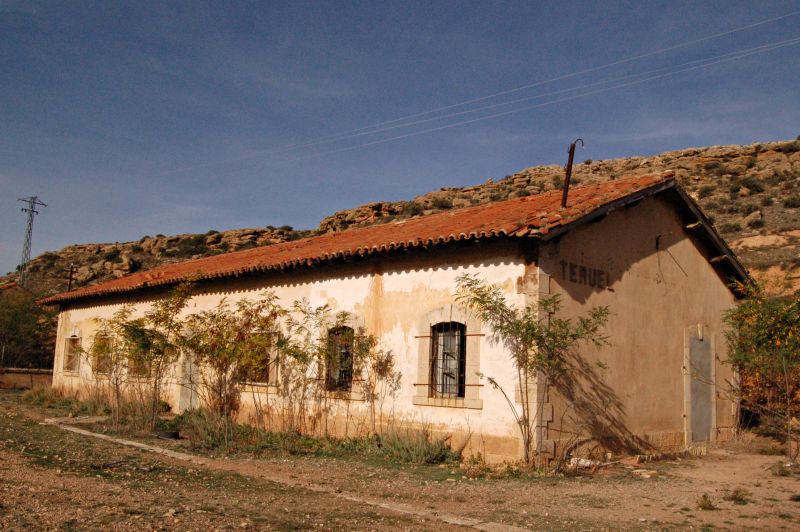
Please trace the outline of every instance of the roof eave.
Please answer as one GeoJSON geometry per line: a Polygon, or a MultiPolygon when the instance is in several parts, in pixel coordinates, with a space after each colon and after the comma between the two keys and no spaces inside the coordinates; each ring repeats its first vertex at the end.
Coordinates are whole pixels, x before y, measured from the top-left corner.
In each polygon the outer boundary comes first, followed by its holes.
{"type": "MultiPolygon", "coordinates": [[[[643,189],[600,207],[598,209],[549,231],[541,233],[531,233],[530,236],[546,242],[557,238],[581,225],[592,222],[608,215],[615,210],[629,206],[643,199],[671,190],[679,197],[686,208],[696,219],[705,234],[706,239],[719,253],[718,257],[724,257],[735,280],[743,285],[753,284],[754,280],[735,254],[716,230],[714,226],[697,204],[678,184],[675,180],[671,179],[643,189]]],[[[743,293],[737,288],[733,286],[728,287],[738,297],[742,297],[743,293]]],[[[718,262],[711,265],[717,270],[720,266],[718,262]]]]}
{"type": "Polygon", "coordinates": [[[579,226],[589,223],[606,216],[618,209],[623,208],[669,189],[677,187],[674,179],[669,179],[658,183],[649,187],[643,188],[626,196],[605,204],[592,211],[569,222],[562,224],[555,228],[541,233],[533,232],[529,235],[544,241],[549,241],[559,237],[565,233],[574,229],[579,226]]]}

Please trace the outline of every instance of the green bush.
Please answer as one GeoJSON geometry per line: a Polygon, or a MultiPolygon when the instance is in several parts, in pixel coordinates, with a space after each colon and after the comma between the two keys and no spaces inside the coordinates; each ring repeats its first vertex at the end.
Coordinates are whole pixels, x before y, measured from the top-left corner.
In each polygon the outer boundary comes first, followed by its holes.
{"type": "Polygon", "coordinates": [[[452,208],[453,205],[451,200],[449,198],[437,197],[433,199],[432,204],[434,208],[443,210],[452,208]]]}
{"type": "Polygon", "coordinates": [[[459,462],[461,455],[461,450],[453,450],[450,445],[450,436],[435,437],[427,426],[419,430],[391,430],[379,436],[379,443],[381,452],[389,461],[418,464],[435,464],[449,462],[459,462]]]}
{"type": "Polygon", "coordinates": [[[36,304],[36,295],[22,290],[0,290],[0,367],[20,367],[53,368],[55,314],[54,309],[36,304]]]}
{"type": "Polygon", "coordinates": [[[418,215],[422,213],[424,209],[421,205],[415,202],[408,202],[403,205],[402,214],[409,216],[413,216],[418,215]]]}
{"type": "Polygon", "coordinates": [[[795,141],[787,143],[783,147],[783,152],[787,154],[792,153],[794,153],[800,151],[800,141],[795,141]]]}
{"type": "Polygon", "coordinates": [[[732,233],[736,232],[741,231],[741,224],[734,222],[732,223],[728,223],[722,224],[719,228],[720,232],[725,233],[732,233]]]}
{"type": "Polygon", "coordinates": [[[47,408],[55,408],[69,411],[71,415],[105,415],[110,413],[109,403],[106,398],[101,393],[91,394],[86,400],[80,400],[73,396],[65,394],[62,390],[54,388],[50,386],[36,386],[24,392],[21,397],[22,401],[32,405],[41,406],[47,408]]]}
{"type": "Polygon", "coordinates": [[[377,457],[394,463],[433,464],[459,462],[463,449],[452,449],[449,436],[438,437],[433,435],[429,427],[425,426],[420,429],[392,430],[378,436],[370,437],[338,439],[334,438],[317,438],[293,432],[265,431],[249,425],[235,424],[226,432],[231,436],[226,439],[225,420],[221,415],[200,409],[187,411],[169,421],[160,421],[159,430],[178,431],[192,449],[215,452],[261,454],[268,452],[292,455],[377,457]]]}
{"type": "Polygon", "coordinates": [[[787,208],[800,208],[800,195],[792,195],[783,201],[783,206],[787,208]]]}
{"type": "Polygon", "coordinates": [[[746,204],[741,207],[740,211],[741,211],[742,215],[746,216],[750,214],[759,210],[758,206],[757,206],[753,204],[746,204]]]}
{"type": "Polygon", "coordinates": [[[121,250],[116,247],[110,250],[103,255],[103,259],[110,262],[117,262],[119,259],[121,254],[121,250]]]}
{"type": "Polygon", "coordinates": [[[741,186],[748,188],[751,192],[755,193],[759,193],[764,192],[765,188],[761,181],[749,175],[740,181],[741,186]]]}
{"type": "Polygon", "coordinates": [[[54,266],[59,257],[59,255],[55,253],[50,252],[46,252],[39,256],[39,260],[43,261],[43,268],[49,268],[54,266]]]}
{"type": "Polygon", "coordinates": [[[759,218],[760,219],[755,219],[750,221],[747,223],[748,227],[755,229],[761,228],[765,226],[765,222],[763,219],[759,218]]]}
{"type": "Polygon", "coordinates": [[[761,204],[763,206],[770,206],[774,204],[774,199],[770,196],[766,196],[762,199],[761,204]]]}
{"type": "Polygon", "coordinates": [[[712,185],[705,185],[701,187],[700,188],[698,192],[698,196],[700,199],[705,198],[712,195],[715,191],[716,187],[712,185]]]}
{"type": "Polygon", "coordinates": [[[176,253],[178,256],[185,257],[205,253],[208,249],[208,248],[205,242],[205,235],[198,234],[179,240],[176,247],[176,253]]]}

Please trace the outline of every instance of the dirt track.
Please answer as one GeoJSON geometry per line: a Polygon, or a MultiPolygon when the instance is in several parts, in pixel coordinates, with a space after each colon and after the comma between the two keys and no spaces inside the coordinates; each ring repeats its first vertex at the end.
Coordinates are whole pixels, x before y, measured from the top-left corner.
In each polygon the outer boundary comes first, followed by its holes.
{"type": "Polygon", "coordinates": [[[780,457],[719,451],[704,459],[660,463],[646,467],[659,471],[657,477],[645,479],[620,466],[590,477],[526,479],[467,480],[457,467],[403,467],[332,459],[277,457],[255,460],[206,459],[198,465],[67,432],[38,422],[59,413],[20,404],[16,395],[0,394],[0,529],[87,528],[152,529],[262,528],[269,529],[449,529],[458,527],[442,522],[435,514],[445,514],[535,529],[696,529],[710,525],[720,529],[797,529],[800,525],[800,503],[790,499],[800,493],[800,479],[775,475],[770,469],[780,457]],[[747,490],[746,505],[723,499],[735,488],[747,490]],[[699,510],[697,500],[703,493],[708,494],[718,510],[699,510]],[[390,509],[394,506],[415,508],[427,515],[417,516],[390,509]],[[368,501],[383,501],[388,508],[376,506],[368,501]]]}

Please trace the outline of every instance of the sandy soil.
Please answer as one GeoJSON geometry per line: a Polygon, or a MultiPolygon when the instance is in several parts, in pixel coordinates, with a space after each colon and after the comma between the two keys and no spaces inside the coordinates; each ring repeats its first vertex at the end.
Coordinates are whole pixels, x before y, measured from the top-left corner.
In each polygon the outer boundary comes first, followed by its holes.
{"type": "MultiPolygon", "coordinates": [[[[19,404],[16,396],[0,393],[0,529],[49,528],[188,529],[231,528],[300,529],[455,529],[435,517],[442,513],[526,528],[556,530],[682,529],[742,529],[795,530],[800,524],[800,483],[798,476],[778,476],[770,469],[781,461],[779,456],[752,454],[747,449],[717,450],[704,458],[647,464],[644,468],[658,473],[647,478],[636,472],[640,466],[613,466],[593,475],[569,477],[470,479],[460,467],[400,466],[347,460],[275,456],[256,459],[212,459],[196,465],[65,432],[57,427],[36,423],[57,413],[19,404]],[[698,499],[707,493],[716,509],[699,510],[698,499]],[[725,500],[737,488],[745,491],[744,501],[725,500]],[[428,513],[416,517],[401,510],[409,507],[428,513]]],[[[162,440],[150,440],[153,445],[164,445],[162,440]]]]}

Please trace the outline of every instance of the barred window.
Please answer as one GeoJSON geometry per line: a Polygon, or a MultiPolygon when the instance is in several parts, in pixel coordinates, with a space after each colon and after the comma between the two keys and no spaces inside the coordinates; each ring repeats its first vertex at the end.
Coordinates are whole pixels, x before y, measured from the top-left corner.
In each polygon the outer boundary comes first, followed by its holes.
{"type": "Polygon", "coordinates": [[[93,358],[93,369],[96,374],[107,374],[110,372],[112,363],[111,356],[112,341],[110,337],[106,335],[95,335],[93,342],[92,350],[93,358]]]}
{"type": "Polygon", "coordinates": [[[275,351],[275,334],[270,332],[260,332],[253,335],[250,341],[258,352],[258,355],[252,357],[244,369],[246,374],[245,378],[247,382],[255,384],[277,384],[277,357],[275,351]]]}
{"type": "Polygon", "coordinates": [[[430,397],[459,398],[465,398],[466,335],[466,328],[464,324],[456,322],[443,322],[431,326],[430,381],[430,397]]]}
{"type": "Polygon", "coordinates": [[[354,332],[352,328],[345,326],[341,326],[329,330],[328,337],[328,357],[326,371],[326,389],[330,391],[350,391],[352,387],[353,373],[353,358],[352,354],[354,337],[354,332]]]}
{"type": "Polygon", "coordinates": [[[127,359],[127,369],[128,375],[135,377],[149,377],[150,373],[150,363],[147,352],[141,349],[136,349],[127,359]]]}
{"type": "Polygon", "coordinates": [[[66,339],[63,363],[63,370],[70,372],[78,372],[79,368],[81,351],[81,338],[75,333],[66,339]]]}

